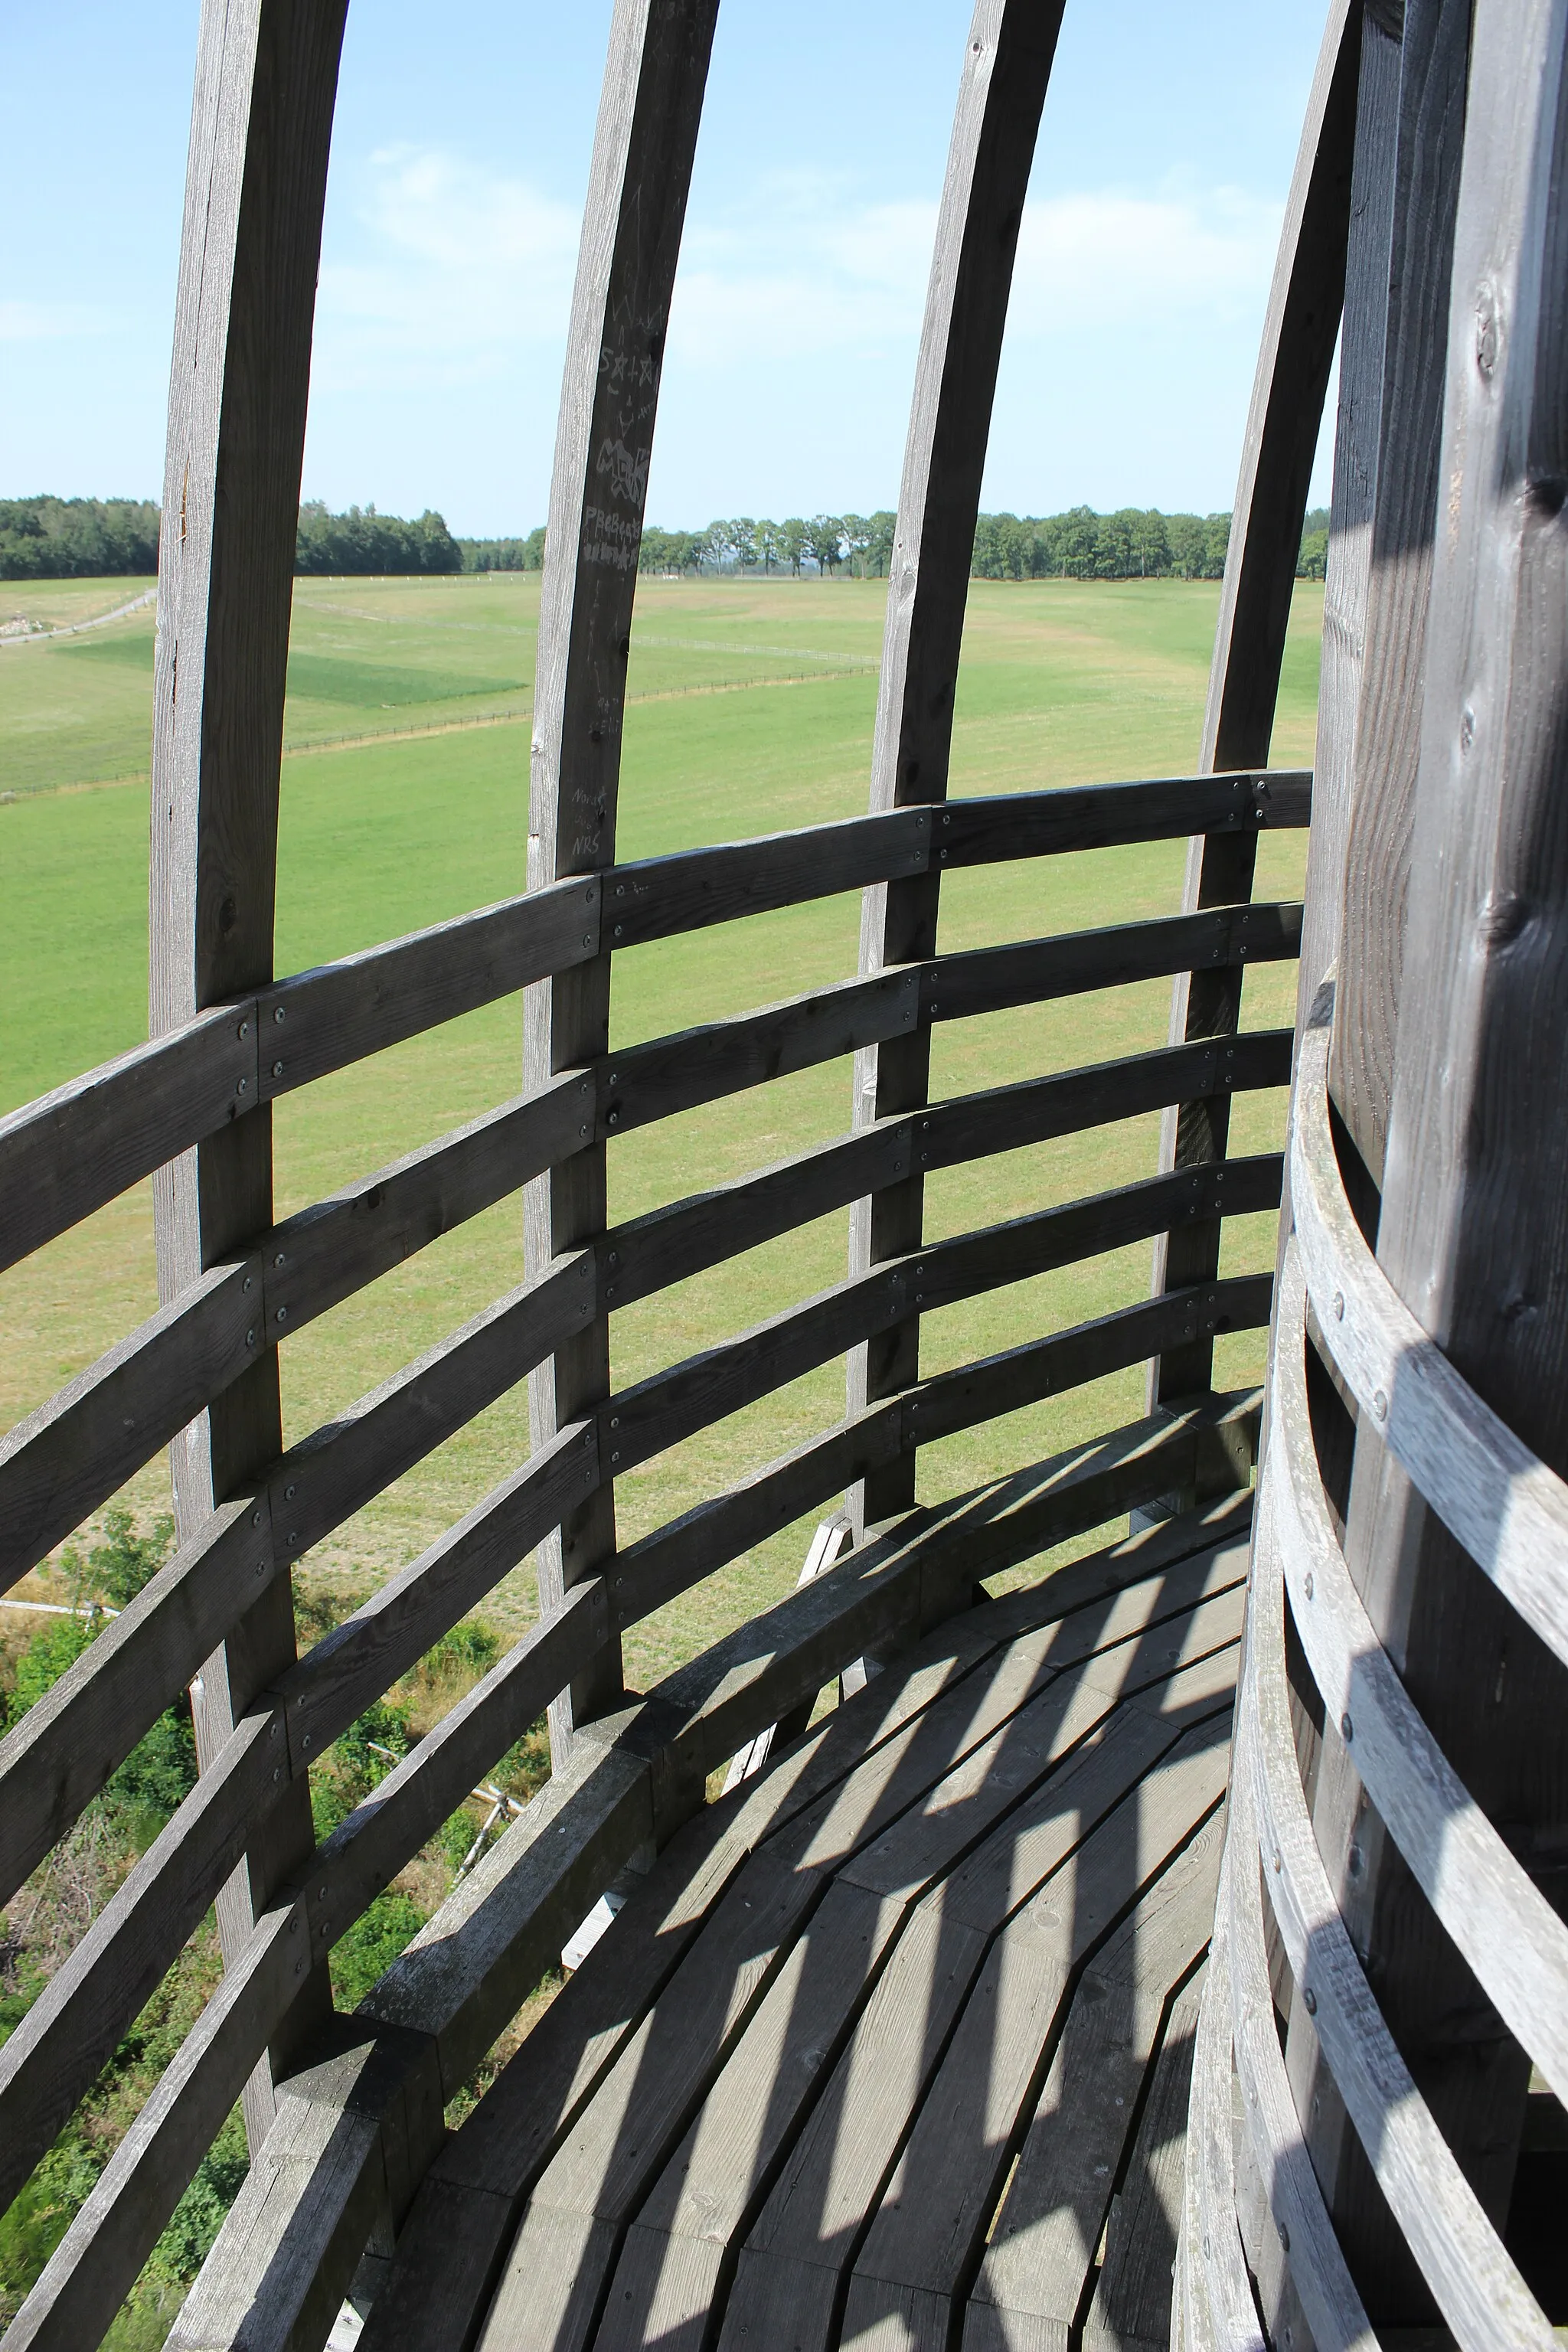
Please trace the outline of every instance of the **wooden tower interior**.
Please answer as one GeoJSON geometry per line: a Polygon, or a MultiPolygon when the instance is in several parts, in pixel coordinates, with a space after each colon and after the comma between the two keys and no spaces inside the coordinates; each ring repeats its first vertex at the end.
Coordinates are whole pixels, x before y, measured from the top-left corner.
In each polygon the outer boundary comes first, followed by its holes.
{"type": "Polygon", "coordinates": [[[632,862],[616,856],[617,787],[642,496],[718,0],[616,0],[572,317],[547,530],[523,894],[314,971],[276,973],[274,922],[285,667],[322,213],[346,0],[203,0],[179,289],[160,569],[153,780],[151,1042],[0,1122],[4,1264],[16,1264],[151,1176],[162,1306],[0,1447],[0,1572],[14,1584],[167,1447],[178,1549],[0,1746],[0,1902],[40,1869],[173,1696],[193,1691],[198,1782],[0,2050],[0,2208],[20,2191],[200,1921],[216,1904],[225,1973],[4,2336],[5,2352],[98,2346],[225,2119],[243,2104],[251,2169],[169,2339],[173,2352],[753,2352],[1546,2347],[1568,2319],[1561,2202],[1568,2179],[1568,0],[1332,0],[1287,212],[1240,467],[1200,760],[1191,776],[950,795],[956,681],[982,476],[1020,222],[1065,0],[977,0],[964,48],[898,507],[867,815],[632,862]],[[522,992],[522,1087],[488,1115],[278,1221],[271,1104],[374,1054],[522,992]],[[522,1229],[517,1287],[328,1424],[285,1446],[278,1359],[297,1332],[469,1218],[510,1201],[522,1229]],[[527,1378],[532,1446],[504,1481],[323,1638],[299,1637],[291,1577],[311,1547],[527,1378]],[[857,972],[612,1053],[616,954],[717,926],[742,968],[753,918],[851,892],[863,903],[857,972]],[[615,1223],[607,1171],[632,1130],[853,1055],[853,1095],[837,1139],[615,1223]],[[323,1843],[311,1822],[311,1765],[530,1555],[538,1620],[323,1843]],[[326,1956],[498,1759],[547,1713],[552,1773],[351,2014],[334,2008],[326,1956]],[[843,1280],[630,1386],[613,1374],[620,1311],[833,1213],[848,1226],[843,1280]],[[943,877],[1026,861],[1046,902],[1061,861],[1159,841],[1189,844],[1179,912],[944,952],[943,877]],[[837,1357],[848,1380],[843,1417],[634,1541],[617,1534],[616,1479],[837,1357]],[[1139,1180],[950,1234],[926,1201],[941,1172],[1157,1112],[1160,1154],[1139,1180]],[[776,1532],[821,1517],[798,1587],[642,1692],[626,1687],[620,1637],[776,1532]],[[1313,456],[1335,383],[1333,496],[1315,768],[1269,767],[1280,668],[1313,456]],[[1146,1411],[964,1492],[941,1489],[942,1440],[1147,1365],[1146,1411]],[[1076,996],[1092,1000],[1077,1062],[956,1097],[931,1087],[936,1025],[1076,996]],[[1027,1284],[1005,1350],[922,1370],[922,1318],[1027,1284]],[[1048,1276],[1148,1244],[1152,1285],[1088,1322],[1048,1276]],[[579,1966],[460,2121],[452,2105],[573,1938],[579,1966]],[[1171,982],[1169,1044],[1116,1053],[1114,991],[1171,982]],[[1304,901],[1255,895],[1261,838],[1307,832],[1304,901]],[[1298,962],[1296,1027],[1259,1025],[1248,966],[1298,962]],[[1216,1387],[1216,1342],[1268,1332],[1265,1386],[1216,1387]]]}

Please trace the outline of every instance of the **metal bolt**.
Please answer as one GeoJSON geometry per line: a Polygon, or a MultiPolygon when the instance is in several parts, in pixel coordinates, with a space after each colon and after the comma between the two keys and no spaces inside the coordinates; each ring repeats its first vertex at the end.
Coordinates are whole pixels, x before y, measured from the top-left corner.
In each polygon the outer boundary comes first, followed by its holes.
{"type": "Polygon", "coordinates": [[[1345,1309],[1345,1303],[1342,1292],[1336,1292],[1333,1300],[1333,1314],[1336,1320],[1342,1320],[1345,1309]]]}
{"type": "Polygon", "coordinates": [[[311,1735],[307,1731],[301,1738],[301,1748],[308,1748],[311,1744],[311,1735]]]}
{"type": "Polygon", "coordinates": [[[607,1123],[611,1128],[616,1127],[618,1123],[620,1114],[618,1109],[612,1108],[607,1116],[607,1123]]]}
{"type": "Polygon", "coordinates": [[[1388,1409],[1388,1402],[1385,1392],[1380,1389],[1374,1392],[1373,1402],[1374,1414],[1380,1420],[1386,1419],[1388,1409]]]}
{"type": "Polygon", "coordinates": [[[580,1126],[580,1137],[586,1137],[588,1133],[588,1129],[586,1125],[580,1126]]]}
{"type": "Polygon", "coordinates": [[[258,1508],[252,1514],[252,1527],[259,1528],[262,1523],[262,1511],[258,1508]]]}
{"type": "Polygon", "coordinates": [[[1282,1857],[1279,1850],[1277,1845],[1273,1850],[1271,1858],[1273,1869],[1277,1874],[1282,1871],[1282,1857]]]}
{"type": "Polygon", "coordinates": [[[244,1292],[247,1293],[253,1288],[253,1277],[247,1276],[243,1279],[242,1288],[244,1292]]]}
{"type": "Polygon", "coordinates": [[[288,1311],[287,1307],[279,1307],[276,1311],[276,1319],[280,1325],[287,1320],[288,1311]]]}
{"type": "Polygon", "coordinates": [[[284,1065],[281,1060],[277,1060],[271,1066],[271,1075],[275,1077],[279,1077],[283,1074],[284,1065]]]}
{"type": "Polygon", "coordinates": [[[275,1268],[282,1268],[285,1264],[285,1253],[279,1252],[275,1255],[273,1262],[275,1268]]]}
{"type": "Polygon", "coordinates": [[[612,1452],[611,1458],[612,1465],[618,1463],[621,1457],[619,1452],[612,1452]]]}
{"type": "Polygon", "coordinates": [[[610,1425],[612,1429],[619,1428],[620,1423],[618,1415],[611,1418],[610,1425]]]}
{"type": "Polygon", "coordinates": [[[615,1071],[611,1071],[608,1076],[608,1084],[613,1087],[618,1083],[618,1073],[615,1071]]]}
{"type": "Polygon", "coordinates": [[[275,1008],[273,1016],[275,1024],[281,1024],[285,1019],[285,1010],[281,1005],[275,1008]]]}
{"type": "Polygon", "coordinates": [[[1340,1729],[1342,1738],[1347,1744],[1352,1741],[1353,1735],[1353,1727],[1352,1717],[1348,1711],[1342,1715],[1340,1722],[1340,1729]]]}
{"type": "Polygon", "coordinates": [[[297,1490],[294,1484],[290,1484],[285,1487],[285,1499],[293,1499],[297,1490]]]}
{"type": "Polygon", "coordinates": [[[933,1001],[930,1009],[933,1018],[938,1013],[940,1008],[937,1003],[933,1001]]]}
{"type": "Polygon", "coordinates": [[[945,813],[942,817],[942,824],[945,827],[951,824],[951,815],[945,813]]]}
{"type": "Polygon", "coordinates": [[[617,938],[621,938],[623,931],[623,927],[617,924],[614,929],[614,936],[617,938]]]}
{"type": "Polygon", "coordinates": [[[247,1080],[242,1076],[237,1082],[236,1090],[237,1094],[242,1095],[247,1090],[247,1080]]]}
{"type": "Polygon", "coordinates": [[[1310,1602],[1314,1599],[1315,1591],[1314,1580],[1312,1571],[1309,1570],[1306,1573],[1304,1583],[1305,1599],[1310,1602]]]}
{"type": "Polygon", "coordinates": [[[238,1025],[237,1034],[238,1038],[242,1040],[247,1036],[248,1031],[248,1022],[243,1019],[238,1025]]]}
{"type": "Polygon", "coordinates": [[[1310,1986],[1303,1989],[1303,2001],[1309,2014],[1315,2016],[1318,2005],[1315,1991],[1310,1986]]]}
{"type": "Polygon", "coordinates": [[[592,934],[584,934],[583,937],[583,945],[587,946],[592,945],[592,934]]]}
{"type": "Polygon", "coordinates": [[[256,1339],[256,1333],[254,1328],[247,1329],[246,1336],[246,1345],[254,1346],[256,1339]]]}

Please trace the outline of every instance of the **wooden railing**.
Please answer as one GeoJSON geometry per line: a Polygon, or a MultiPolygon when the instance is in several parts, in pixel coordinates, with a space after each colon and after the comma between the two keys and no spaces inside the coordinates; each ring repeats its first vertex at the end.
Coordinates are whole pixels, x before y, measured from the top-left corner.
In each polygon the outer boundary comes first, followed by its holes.
{"type": "MultiPolygon", "coordinates": [[[[721,1345],[616,1392],[577,1417],[325,1639],[255,1695],[186,1799],[0,2052],[0,2205],[16,2194],[289,1786],[576,1507],[636,1465],[864,1340],[943,1306],[1136,1242],[1278,1205],[1282,1162],[1273,1154],[1193,1165],[887,1259],[721,1345]]],[[[593,1235],[278,1459],[221,1505],[0,1745],[0,1902],[39,1866],[162,1711],[300,1556],[595,1321],[900,1179],[1180,1104],[1289,1082],[1289,1031],[1214,1036],[931,1104],[593,1235]]],[[[25,1421],[0,1449],[0,1578],[13,1584],[261,1355],[452,1227],[610,1137],[933,1023],[1166,976],[1294,957],[1300,907],[1247,904],[912,962],[558,1072],[547,1084],[251,1239],[25,1421]]],[[[1219,775],[952,803],[605,869],[289,980],[209,1013],[9,1118],[0,1129],[7,1257],[26,1255],[183,1151],[282,1092],[607,950],[932,868],[1307,822],[1310,777],[1295,772],[1219,775]]],[[[371,2046],[381,2090],[343,2095],[370,2136],[344,2157],[331,2242],[353,2245],[371,2158],[383,2200],[405,2203],[457,2091],[574,1925],[635,1848],[702,1801],[705,1775],[868,1649],[889,1646],[966,1600],[978,1576],[1191,1481],[1197,1454],[1250,1410],[1215,1399],[1169,1411],[1007,1486],[913,1517],[635,1703],[579,1729],[555,1778],[370,1997],[349,2039],[371,2046]]],[[[215,2134],[325,1953],[542,1712],[625,1629],[855,1482],[942,1437],[1215,1334],[1268,1322],[1271,1279],[1251,1275],[1190,1284],[877,1398],[777,1463],[622,1549],[576,1584],[261,1908],[247,1940],[27,2301],[6,2345],[83,2346],[106,2327],[215,2134]]],[[[286,2097],[267,2144],[300,2126],[286,2097]]]]}

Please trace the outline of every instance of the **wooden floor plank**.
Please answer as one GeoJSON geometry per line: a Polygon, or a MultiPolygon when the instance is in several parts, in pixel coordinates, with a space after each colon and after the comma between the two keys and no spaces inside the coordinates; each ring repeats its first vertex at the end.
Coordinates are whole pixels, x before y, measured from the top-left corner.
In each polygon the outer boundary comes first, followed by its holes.
{"type": "Polygon", "coordinates": [[[1188,1976],[1206,1948],[1214,1914],[1224,1816],[1216,1812],[1080,1976],[1067,2021],[971,2294],[963,2352],[1012,2352],[1015,2347],[1048,2347],[1065,2352],[1083,2304],[1143,2082],[1159,2042],[1172,1988],[1188,1976]]]}
{"type": "MultiPolygon", "coordinates": [[[[796,2293],[809,2289],[811,2316],[797,2311],[794,2329],[804,2344],[826,2345],[837,2283],[868,2216],[874,2209],[968,1981],[956,1961],[962,1954],[971,1976],[1018,1895],[1010,1870],[991,1869],[977,1883],[992,1892],[996,1908],[984,1917],[973,1886],[955,1903],[953,1879],[926,1895],[914,1914],[924,1940],[910,1930],[896,1948],[845,2053],[740,2253],[721,2341],[725,2347],[762,2346],[778,2302],[780,2266],[822,2273],[821,2281],[799,2276],[796,2293]],[[943,1992],[939,2031],[921,2030],[933,1981],[943,1992]],[[911,2079],[910,2054],[918,2046],[923,2063],[911,2079]],[[933,1977],[926,1951],[943,1956],[933,1977]]],[[[1180,1736],[1179,1724],[1163,1723],[1153,1712],[1124,1706],[1002,1825],[995,1841],[1030,1840],[1036,1886],[1047,1882],[1099,1822],[1108,1824],[1097,1864],[1106,1899],[1124,1904],[1139,1882],[1127,1876],[1142,1833],[1126,1817],[1146,1775],[1180,1736]],[[1113,1853],[1124,1874],[1113,1889],[1108,1867],[1113,1853]]],[[[1053,2006],[1068,1979],[1063,1969],[1051,1977],[1049,1941],[1034,1937],[1022,1957],[1053,2006]]],[[[877,1854],[878,1893],[906,1892],[910,1874],[896,1849],[877,1854]]],[[[1225,1748],[1201,1729],[1183,1743],[1205,1759],[1199,1770],[1223,1786],[1225,1748]]],[[[1049,1934],[1064,1941],[1054,1916],[1049,1934]]]]}
{"type": "MultiPolygon", "coordinates": [[[[787,2176],[814,2100],[877,1979],[878,1962],[903,1919],[898,1998],[883,2003],[877,2039],[884,2066],[900,2053],[907,2111],[980,1961],[985,1936],[953,1912],[921,1923],[921,1890],[965,1857],[1135,1683],[1157,1714],[1161,1674],[1227,1636],[1246,1570],[1245,1507],[1231,1504],[1208,1526],[1206,1545],[1163,1529],[950,1621],[752,1782],[688,1825],[433,2168],[405,2224],[390,2281],[366,2327],[364,2352],[468,2352],[480,2336],[489,2351],[583,2343],[618,2260],[597,2337],[602,2347],[655,2341],[673,2352],[727,2284],[734,2241],[781,2162],[787,2176]]],[[[814,2228],[810,2246],[770,2248],[771,2281],[805,2261],[790,2313],[838,2292],[843,2245],[823,2263],[814,2228]]],[[[733,2340],[787,2346],[796,2332],[759,2276],[765,2328],[733,2340]]],[[[858,2132],[858,2222],[888,2165],[865,2179],[878,2117],[858,2132]]]]}
{"type": "Polygon", "coordinates": [[[846,2307],[844,2343],[874,2342],[896,2321],[907,2347],[945,2352],[953,2298],[963,2285],[1030,2109],[1071,1975],[1142,1884],[1161,1871],[1224,1793],[1227,1755],[1199,1727],[1184,1738],[996,1938],[858,2254],[846,2307]]]}
{"type": "Polygon", "coordinates": [[[1170,2013],[1126,2180],[1114,2200],[1107,2229],[1106,2252],[1083,2336],[1084,2352],[1165,2352],[1169,2342],[1173,2273],[1182,2203],[1183,2167],[1194,2047],[1203,1979],[1201,1971],[1179,1995],[1170,2013]]]}

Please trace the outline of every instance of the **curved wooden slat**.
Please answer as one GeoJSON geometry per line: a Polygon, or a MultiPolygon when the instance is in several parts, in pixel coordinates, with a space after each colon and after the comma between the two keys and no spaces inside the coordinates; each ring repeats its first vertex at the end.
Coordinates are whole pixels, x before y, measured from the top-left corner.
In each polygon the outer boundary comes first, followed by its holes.
{"type": "Polygon", "coordinates": [[[1336,1722],[1360,1778],[1443,1927],[1465,1957],[1510,2031],[1536,2061],[1557,2095],[1568,2105],[1568,1931],[1469,1795],[1414,1706],[1372,1626],[1330,1522],[1314,1458],[1302,1455],[1310,1428],[1305,1386],[1306,1295],[1295,1244],[1287,1253],[1277,1314],[1274,1419],[1280,1467],[1273,1493],[1286,1581],[1299,1637],[1331,1719],[1336,1722]]]}
{"type": "MultiPolygon", "coordinates": [[[[906,1159],[914,1138],[902,1123],[886,1139],[854,1136],[704,1197],[653,1213],[604,1237],[597,1270],[586,1251],[496,1305],[276,1463],[251,1507],[221,1514],[192,1540],[0,1746],[0,1888],[9,1895],[48,1850],[232,1624],[237,1598],[274,1576],[521,1377],[563,1329],[582,1327],[599,1297],[611,1311],[853,1198],[873,1154],[906,1159]]],[[[1278,1199],[1278,1163],[1268,1157],[1198,1176],[1177,1176],[943,1244],[914,1260],[912,1280],[933,1307],[1156,1232],[1186,1215],[1253,1213],[1278,1199]]],[[[1163,1052],[934,1108],[922,1144],[938,1166],[1158,1106],[1193,1083],[1192,1056],[1163,1052]]],[[[1236,1084],[1279,1083],[1287,1039],[1268,1033],[1241,1042],[1236,1084]]],[[[858,1443],[874,1444],[874,1417],[858,1443]]]]}
{"type": "Polygon", "coordinates": [[[281,1711],[274,1708],[245,1719],[48,1982],[0,2050],[0,2208],[7,2206],[56,2137],[195,1929],[243,1852],[251,1825],[278,1797],[287,1770],[281,1711]]]}
{"type": "Polygon", "coordinates": [[[7,2352],[78,2352],[100,2341],[276,2028],[298,1993],[307,1963],[309,1938],[302,1902],[284,1900],[263,1913],[226,1968],[226,1974],[79,2210],[7,2332],[7,2352]]]}
{"type": "MultiPolygon", "coordinates": [[[[598,952],[597,915],[587,891],[624,892],[627,904],[615,911],[614,944],[627,946],[885,880],[910,854],[902,845],[906,813],[896,813],[617,866],[605,877],[503,902],[274,985],[261,994],[219,1007],[0,1118],[0,1185],[8,1205],[0,1240],[2,1271],[249,1108],[598,952]]],[[[966,866],[1184,836],[1196,817],[1215,831],[1309,823],[1311,774],[1286,771],[1077,788],[956,802],[942,814],[938,860],[966,866]]]]}
{"type": "MultiPolygon", "coordinates": [[[[1360,0],[1331,0],[1287,209],[1259,354],[1233,516],[1199,764],[1226,770],[1268,758],[1310,478],[1343,303],[1363,20],[1360,0]]],[[[1194,823],[1184,901],[1188,908],[1247,898],[1252,888],[1257,856],[1250,838],[1205,834],[1194,823]]],[[[1239,1024],[1241,976],[1228,971],[1178,978],[1172,992],[1171,1042],[1232,1034],[1239,1024]]],[[[1165,1117],[1161,1165],[1178,1167],[1225,1157],[1230,1114],[1224,1095],[1194,1097],[1165,1117]]],[[[1184,1233],[1155,1251],[1153,1286],[1182,1286],[1212,1277],[1219,1264],[1219,1228],[1184,1233]]],[[[1189,1352],[1151,1369],[1151,1402],[1198,1391],[1212,1378],[1212,1349],[1202,1340],[1189,1352]]]]}
{"type": "Polygon", "coordinates": [[[212,1007],[170,1036],[142,1045],[0,1118],[0,1195],[7,1204],[0,1233],[0,1269],[15,1264],[151,1173],[165,1160],[251,1108],[259,1098],[257,1006],[254,995],[232,1004],[212,1007]]]}
{"type": "Polygon", "coordinates": [[[1249,1773],[1235,1775],[1232,1798],[1236,1842],[1226,1908],[1232,2050],[1259,2176],[1317,2352],[1378,2352],[1377,2343],[1328,2216],[1303,2136],[1280,2049],[1268,1967],[1257,1856],[1258,1841],[1249,1773]]]}
{"type": "Polygon", "coordinates": [[[1266,1486],[1262,1505],[1249,1624],[1247,1696],[1239,1737],[1253,1783],[1264,1878],[1293,1976],[1338,2087],[1389,2207],[1446,2320],[1465,2352],[1495,2352],[1500,2346],[1546,2352],[1552,2332],[1453,2158],[1386,2027],[1341,1917],[1317,1845],[1300,1786],[1286,1684],[1282,1587],[1266,1486]]]}
{"type": "Polygon", "coordinates": [[[1177,2254],[1177,2302],[1183,2319],[1185,2352],[1266,2352],[1237,2225],[1229,1996],[1228,1876],[1235,1867],[1233,1815],[1217,1900],[1215,1926],[1194,2049],[1184,2186],[1183,2218],[1177,2254]]]}
{"type": "Polygon", "coordinates": [[[1289,1155],[1298,1244],[1327,1348],[1365,1415],[1442,1520],[1556,1656],[1568,1663],[1568,1594],[1562,1570],[1568,1554],[1568,1483],[1541,1461],[1466,1381],[1417,1321],[1365,1243],[1344,1195],[1329,1122],[1327,1080],[1330,1034],[1327,1006],[1303,1034],[1289,1155]]]}
{"type": "MultiPolygon", "coordinates": [[[[936,807],[946,800],[954,701],[973,546],[996,378],[1024,202],[1065,0],[976,0],[960,80],[932,256],[894,533],[871,766],[872,814],[906,809],[928,851],[936,835],[936,807]]],[[[859,967],[868,976],[936,951],[941,859],[930,859],[922,869],[868,887],[862,903],[859,967]]],[[[925,1024],[858,1052],[851,1091],[857,1129],[923,1108],[930,1091],[931,1028],[925,1024]]],[[[857,1274],[920,1245],[923,1228],[923,1174],[912,1166],[893,1184],[857,1204],[850,1221],[850,1265],[857,1274]]],[[[918,1376],[920,1318],[911,1314],[850,1354],[847,1370],[850,1412],[907,1386],[918,1376]]],[[[857,1527],[914,1502],[912,1459],[875,1474],[847,1499],[857,1527]]]]}
{"type": "Polygon", "coordinates": [[[581,1148],[584,1131],[598,1139],[852,1050],[873,1034],[895,1034],[919,1019],[952,1019],[1167,974],[1187,963],[1277,960],[1296,950],[1300,908],[1263,904],[974,951],[796,998],[783,1005],[602,1057],[596,1069],[563,1075],[536,1100],[513,1102],[273,1229],[243,1263],[212,1271],[16,1428],[0,1446],[0,1586],[23,1574],[243,1371],[267,1337],[290,1333],[421,1246],[581,1148]]]}

